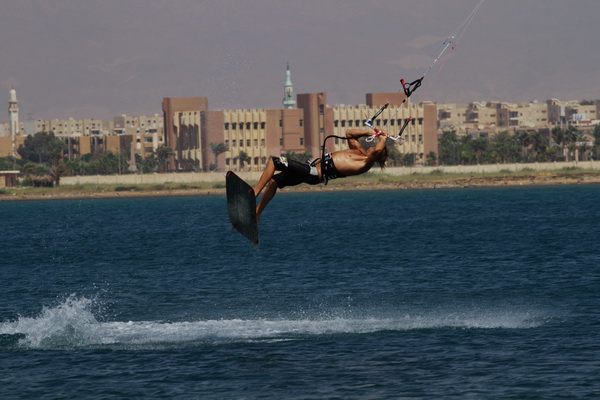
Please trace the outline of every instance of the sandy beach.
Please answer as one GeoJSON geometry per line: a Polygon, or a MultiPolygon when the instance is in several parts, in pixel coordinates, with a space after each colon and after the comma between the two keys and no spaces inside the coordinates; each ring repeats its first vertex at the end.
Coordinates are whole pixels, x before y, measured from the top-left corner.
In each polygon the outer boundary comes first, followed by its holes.
{"type": "MultiPolygon", "coordinates": [[[[378,180],[355,177],[333,181],[326,185],[300,185],[283,189],[282,193],[288,192],[358,190],[400,190],[454,188],[516,186],[555,185],[600,184],[600,173],[590,172],[583,172],[567,174],[546,172],[537,174],[498,177],[480,176],[445,177],[424,179],[420,178],[399,180],[382,178],[378,180]]],[[[26,188],[21,187],[0,189],[0,201],[21,200],[95,198],[158,196],[206,195],[224,195],[226,190],[222,187],[204,188],[196,188],[190,185],[190,187],[170,188],[133,187],[127,190],[101,187],[93,188],[87,187],[83,188],[63,186],[57,189],[53,188],[26,188]]]]}

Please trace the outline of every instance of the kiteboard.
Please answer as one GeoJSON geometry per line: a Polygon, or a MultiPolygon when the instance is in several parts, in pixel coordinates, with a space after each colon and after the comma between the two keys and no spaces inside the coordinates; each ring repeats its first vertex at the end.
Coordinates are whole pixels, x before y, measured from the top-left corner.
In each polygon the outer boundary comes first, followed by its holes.
{"type": "Polygon", "coordinates": [[[229,170],[226,175],[227,208],[230,221],[232,225],[232,229],[236,230],[240,233],[256,246],[259,242],[258,225],[256,219],[256,200],[253,188],[233,172],[229,170]]]}

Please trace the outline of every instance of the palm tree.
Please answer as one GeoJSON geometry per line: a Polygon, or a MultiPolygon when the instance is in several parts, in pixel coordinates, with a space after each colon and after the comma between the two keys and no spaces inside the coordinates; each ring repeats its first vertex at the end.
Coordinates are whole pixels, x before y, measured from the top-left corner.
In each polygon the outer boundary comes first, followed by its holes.
{"type": "Polygon", "coordinates": [[[52,156],[52,164],[49,172],[55,187],[58,187],[60,183],[60,179],[67,171],[65,163],[63,159],[62,151],[54,152],[52,156]]]}
{"type": "Polygon", "coordinates": [[[158,163],[159,172],[168,172],[169,168],[170,158],[176,153],[170,147],[163,145],[159,145],[156,150],[156,155],[158,163]]]}
{"type": "Polygon", "coordinates": [[[535,131],[530,133],[530,137],[531,147],[537,161],[541,155],[544,158],[542,155],[546,153],[545,152],[547,147],[547,140],[539,131],[535,131]]]}
{"type": "Polygon", "coordinates": [[[559,127],[556,127],[552,130],[551,134],[553,139],[556,144],[561,150],[561,154],[564,155],[564,149],[565,133],[563,129],[559,127]]]}
{"type": "Polygon", "coordinates": [[[531,136],[527,131],[520,131],[516,133],[516,139],[522,148],[523,152],[523,158],[525,161],[529,161],[529,148],[532,143],[531,136]]]}
{"type": "Polygon", "coordinates": [[[600,159],[600,124],[596,124],[598,125],[595,125],[593,133],[592,132],[594,139],[594,143],[592,151],[593,156],[595,160],[600,159]]]}
{"type": "Polygon", "coordinates": [[[457,136],[456,131],[443,131],[439,139],[439,160],[441,164],[454,165],[458,164],[458,153],[459,141],[457,136]]]}
{"type": "Polygon", "coordinates": [[[33,181],[33,175],[34,177],[36,167],[35,164],[30,161],[23,166],[23,172],[31,184],[33,181]]]}
{"type": "Polygon", "coordinates": [[[210,145],[215,157],[215,169],[219,168],[218,167],[218,158],[219,154],[223,153],[227,151],[228,151],[228,146],[223,143],[211,143],[210,145]]]}
{"type": "Polygon", "coordinates": [[[486,150],[488,146],[488,142],[486,139],[479,137],[472,142],[472,148],[476,155],[476,158],[477,164],[480,164],[482,155],[486,150]]]}
{"type": "Polygon", "coordinates": [[[242,151],[244,150],[240,151],[238,156],[240,164],[240,170],[243,170],[244,164],[244,163],[252,161],[249,155],[244,151],[242,151]]]}
{"type": "Polygon", "coordinates": [[[564,141],[568,150],[568,157],[567,161],[569,161],[573,158],[577,158],[574,153],[577,147],[577,142],[579,138],[579,133],[575,127],[570,124],[565,133],[565,139],[564,141]]]}

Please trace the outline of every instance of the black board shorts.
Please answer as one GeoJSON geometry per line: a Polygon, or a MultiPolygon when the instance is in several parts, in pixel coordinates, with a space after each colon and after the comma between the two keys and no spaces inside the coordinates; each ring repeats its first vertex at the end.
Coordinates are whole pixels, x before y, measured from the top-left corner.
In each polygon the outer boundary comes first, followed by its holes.
{"type": "Polygon", "coordinates": [[[286,186],[294,186],[302,183],[306,183],[312,185],[318,184],[321,182],[319,176],[311,174],[311,167],[308,163],[303,163],[284,157],[272,157],[276,170],[281,172],[272,176],[279,188],[283,188],[286,186]]]}

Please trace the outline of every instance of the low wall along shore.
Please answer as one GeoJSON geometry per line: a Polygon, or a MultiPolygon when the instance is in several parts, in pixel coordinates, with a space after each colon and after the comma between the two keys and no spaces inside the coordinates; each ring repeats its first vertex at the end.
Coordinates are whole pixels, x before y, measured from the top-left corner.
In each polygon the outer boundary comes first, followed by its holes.
{"type": "MultiPolygon", "coordinates": [[[[600,161],[575,161],[571,162],[559,162],[537,163],[481,165],[457,166],[441,166],[425,167],[421,166],[407,167],[389,167],[382,171],[378,168],[373,168],[371,172],[385,174],[393,176],[399,176],[417,174],[429,174],[435,171],[452,174],[495,173],[506,171],[516,172],[523,170],[542,171],[559,170],[567,168],[578,168],[590,170],[600,170],[600,161]]],[[[178,183],[193,183],[198,182],[215,183],[224,182],[225,172],[190,172],[186,173],[163,173],[115,175],[71,176],[61,178],[60,185],[101,184],[155,184],[178,183]]],[[[262,172],[235,172],[246,181],[257,181],[262,172]]]]}

